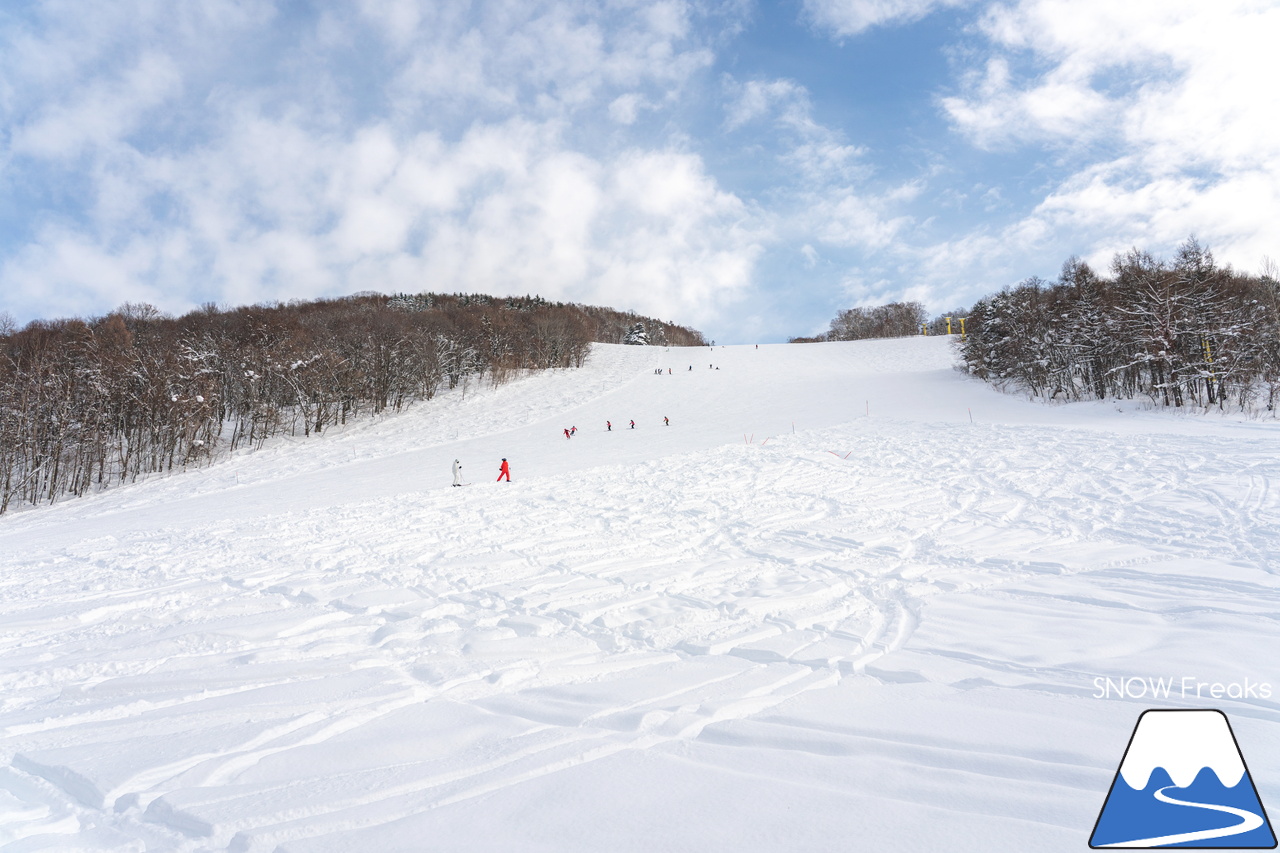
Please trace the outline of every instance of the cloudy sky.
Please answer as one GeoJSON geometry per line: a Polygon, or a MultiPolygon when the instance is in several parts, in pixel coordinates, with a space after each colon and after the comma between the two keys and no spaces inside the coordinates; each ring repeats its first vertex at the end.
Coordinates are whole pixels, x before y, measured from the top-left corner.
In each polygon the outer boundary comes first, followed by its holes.
{"type": "Polygon", "coordinates": [[[125,301],[145,301],[176,314],[208,302],[235,305],[359,292],[460,291],[521,294],[629,308],[698,327],[720,342],[772,341],[820,331],[839,308],[913,298],[942,313],[1036,273],[1050,279],[1073,253],[1105,269],[1113,253],[1135,245],[1165,256],[1192,233],[1222,260],[1250,272],[1280,254],[1280,140],[1274,54],[1280,39],[1278,0],[654,0],[451,0],[350,0],[329,4],[289,0],[17,1],[0,9],[0,312],[19,320],[105,313],[125,301]]]}

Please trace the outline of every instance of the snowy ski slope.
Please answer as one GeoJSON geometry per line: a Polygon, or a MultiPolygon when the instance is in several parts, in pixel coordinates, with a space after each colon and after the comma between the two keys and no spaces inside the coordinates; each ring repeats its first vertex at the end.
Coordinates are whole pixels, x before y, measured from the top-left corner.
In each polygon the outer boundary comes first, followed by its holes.
{"type": "Polygon", "coordinates": [[[952,370],[948,338],[681,350],[599,346],[584,369],[529,377],[499,389],[473,389],[323,438],[280,442],[213,467],[0,518],[0,851],[616,851],[1083,850],[1138,715],[1145,707],[1219,707],[1229,715],[1264,805],[1280,812],[1280,593],[1280,428],[1275,421],[1145,412],[1137,403],[1043,405],[1000,394],[952,370]],[[1191,678],[1191,695],[1097,698],[1097,678],[1191,678]],[[1249,696],[1195,697],[1196,682],[1254,686],[1249,696]],[[493,483],[501,456],[511,460],[513,483],[493,483]],[[474,486],[450,489],[454,457],[474,486]]]}

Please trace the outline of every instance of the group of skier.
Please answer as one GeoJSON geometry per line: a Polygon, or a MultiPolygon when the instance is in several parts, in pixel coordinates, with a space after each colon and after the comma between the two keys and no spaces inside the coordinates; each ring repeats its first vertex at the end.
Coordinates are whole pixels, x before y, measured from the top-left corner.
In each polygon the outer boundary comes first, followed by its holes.
{"type": "MultiPolygon", "coordinates": [[[[453,481],[452,486],[458,487],[470,484],[463,482],[462,465],[459,459],[455,458],[452,465],[453,481]]],[[[497,481],[504,481],[511,482],[509,464],[505,456],[501,461],[497,481]]],[[[571,439],[577,432],[576,425],[564,429],[565,439],[571,439]]],[[[664,415],[663,420],[664,426],[670,426],[670,418],[664,415]]],[[[606,420],[606,431],[612,431],[612,425],[611,421],[606,420]]],[[[636,423],[634,419],[628,421],[631,429],[636,429],[636,423]]]]}
{"type": "MultiPolygon", "coordinates": [[[[455,459],[453,463],[453,487],[468,485],[462,481],[462,466],[459,459],[455,459]]],[[[510,472],[508,460],[504,457],[501,461],[497,480],[510,482],[510,472]]],[[[564,429],[565,439],[571,439],[577,432],[576,426],[572,426],[564,429]]],[[[636,423],[634,419],[629,421],[629,429],[636,429],[636,423]]],[[[611,421],[606,420],[606,430],[612,432],[612,425],[611,421]]],[[[665,426],[670,426],[669,418],[664,415],[663,420],[665,426]]],[[[654,374],[662,374],[664,369],[656,368],[654,374]]],[[[709,369],[719,369],[715,364],[710,364],[709,369]]],[[[670,376],[673,370],[667,367],[666,372],[670,376]]],[[[689,365],[689,371],[693,371],[693,365],[689,365]]],[[[759,349],[758,344],[755,349],[759,349]]]]}
{"type": "MultiPolygon", "coordinates": [[[[612,425],[611,421],[606,420],[606,431],[612,431],[612,425]]],[[[630,429],[636,429],[636,421],[633,419],[629,421],[630,429]]],[[[664,426],[669,426],[670,424],[669,417],[663,416],[664,426]]]]}

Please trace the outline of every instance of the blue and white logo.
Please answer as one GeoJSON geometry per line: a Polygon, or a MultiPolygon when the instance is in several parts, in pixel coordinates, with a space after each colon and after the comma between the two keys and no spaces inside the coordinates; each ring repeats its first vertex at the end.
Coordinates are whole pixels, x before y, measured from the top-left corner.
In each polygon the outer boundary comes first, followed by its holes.
{"type": "Polygon", "coordinates": [[[1090,848],[1204,848],[1273,849],[1278,844],[1225,714],[1216,710],[1148,710],[1141,714],[1090,839],[1090,848]]]}

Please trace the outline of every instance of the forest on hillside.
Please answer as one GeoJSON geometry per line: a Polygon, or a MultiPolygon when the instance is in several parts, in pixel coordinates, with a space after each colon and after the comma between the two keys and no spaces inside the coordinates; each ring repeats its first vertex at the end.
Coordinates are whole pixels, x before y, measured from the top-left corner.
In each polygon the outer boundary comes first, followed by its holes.
{"type": "Polygon", "coordinates": [[[1262,275],[1247,275],[1215,262],[1212,252],[1193,237],[1182,244],[1170,262],[1135,248],[1114,256],[1108,276],[1099,274],[1076,256],[1067,260],[1053,283],[1036,276],[979,301],[970,309],[959,308],[929,320],[924,304],[908,301],[840,310],[824,334],[790,339],[796,343],[964,333],[957,344],[964,370],[1004,390],[1025,392],[1034,397],[1060,400],[1145,398],[1159,406],[1275,411],[1280,401],[1280,283],[1274,263],[1267,263],[1262,275]]]}
{"type": "Polygon", "coordinates": [[[19,330],[12,322],[0,323],[0,514],[14,506],[43,503],[129,481],[149,473],[200,465],[238,447],[257,447],[274,435],[312,435],[359,417],[395,409],[475,380],[501,384],[521,371],[582,366],[592,342],[685,346],[706,345],[700,332],[667,322],[606,308],[547,301],[536,296],[505,298],[467,294],[365,294],[345,298],[223,309],[210,305],[175,319],[146,304],[127,304],[103,317],[32,322],[19,330]]]}
{"type": "Polygon", "coordinates": [[[961,330],[959,319],[967,314],[966,309],[958,309],[930,320],[925,306],[918,302],[895,302],[877,306],[860,306],[842,310],[833,318],[827,331],[815,336],[790,338],[789,343],[806,343],[836,341],[848,341],[911,336],[920,334],[941,335],[961,330]]]}
{"type": "Polygon", "coordinates": [[[1099,274],[1077,258],[1067,259],[1056,282],[1032,278],[979,302],[967,313],[967,335],[959,346],[963,365],[971,373],[999,387],[1025,391],[1035,397],[1061,399],[1145,398],[1162,407],[1194,406],[1274,411],[1280,396],[1280,287],[1270,263],[1262,276],[1245,275],[1216,263],[1211,251],[1192,238],[1180,246],[1171,262],[1136,249],[1114,256],[1109,276],[1099,274]]]}

